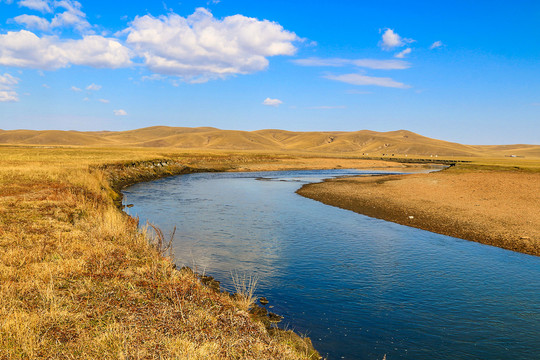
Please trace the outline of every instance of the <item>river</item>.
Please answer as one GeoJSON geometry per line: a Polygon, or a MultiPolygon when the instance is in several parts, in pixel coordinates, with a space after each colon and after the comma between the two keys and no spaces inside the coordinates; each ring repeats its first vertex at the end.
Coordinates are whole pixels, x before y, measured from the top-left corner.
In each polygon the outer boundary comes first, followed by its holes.
{"type": "Polygon", "coordinates": [[[330,177],[356,174],[377,175],[375,171],[341,170],[319,170],[249,173],[201,173],[176,176],[132,186],[124,190],[124,204],[134,204],[127,213],[159,226],[167,235],[176,226],[174,245],[175,263],[186,265],[213,276],[222,283],[223,288],[233,290],[231,273],[258,277],[256,294],[269,298],[269,310],[285,317],[280,326],[309,336],[320,353],[330,359],[406,359],[540,359],[540,258],[450,237],[371,218],[301,197],[294,192],[304,184],[330,177]]]}

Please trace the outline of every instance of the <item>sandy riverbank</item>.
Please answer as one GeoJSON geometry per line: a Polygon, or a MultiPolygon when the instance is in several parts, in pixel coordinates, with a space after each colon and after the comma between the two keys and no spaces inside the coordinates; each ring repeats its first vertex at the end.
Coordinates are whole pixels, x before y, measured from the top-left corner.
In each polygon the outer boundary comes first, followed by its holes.
{"type": "Polygon", "coordinates": [[[297,192],[301,195],[334,206],[354,211],[368,216],[382,219],[434,232],[529,254],[540,255],[540,173],[517,171],[464,171],[454,168],[436,173],[372,177],[359,177],[328,180],[322,183],[306,185],[297,192]]]}

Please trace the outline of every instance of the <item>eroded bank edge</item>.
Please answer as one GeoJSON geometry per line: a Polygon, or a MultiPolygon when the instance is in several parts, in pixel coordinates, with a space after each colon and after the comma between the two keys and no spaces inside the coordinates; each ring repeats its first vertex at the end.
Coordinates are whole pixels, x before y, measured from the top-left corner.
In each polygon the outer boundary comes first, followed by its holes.
{"type": "MultiPolygon", "coordinates": [[[[185,174],[207,172],[222,172],[230,169],[218,168],[197,168],[188,166],[174,160],[164,159],[125,162],[100,165],[89,169],[92,171],[102,171],[110,187],[109,194],[113,200],[117,208],[122,211],[124,207],[122,203],[123,196],[122,189],[135,184],[159,179],[166,177],[185,174]]],[[[277,339],[285,338],[290,339],[291,345],[298,350],[307,350],[307,359],[320,359],[322,358],[313,345],[309,337],[303,337],[290,330],[278,328],[275,324],[281,321],[282,317],[276,314],[267,311],[265,307],[254,304],[250,312],[254,321],[261,322],[266,328],[269,335],[277,339]]],[[[201,284],[217,292],[223,292],[234,298],[237,295],[220,289],[219,282],[211,276],[199,274],[187,267],[177,270],[191,272],[200,279],[201,284]]],[[[123,212],[127,216],[131,218],[127,213],[123,212]]]]}

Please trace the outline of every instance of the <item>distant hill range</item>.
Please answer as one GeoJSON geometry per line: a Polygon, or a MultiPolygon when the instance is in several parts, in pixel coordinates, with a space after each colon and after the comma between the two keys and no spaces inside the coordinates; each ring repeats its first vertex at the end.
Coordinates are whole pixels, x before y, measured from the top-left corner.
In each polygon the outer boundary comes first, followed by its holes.
{"type": "Polygon", "coordinates": [[[540,157],[540,145],[466,145],[428,138],[406,130],[379,132],[366,130],[351,132],[295,132],[271,129],[267,130],[249,131],[222,130],[209,127],[192,128],[178,127],[155,126],[141,129],[114,132],[110,131],[90,132],[48,130],[44,131],[22,130],[0,131],[0,144],[19,145],[37,145],[114,147],[118,146],[129,147],[166,147],[182,149],[208,149],[271,151],[295,151],[336,154],[341,153],[352,154],[362,154],[370,156],[391,155],[432,156],[493,156],[540,157]]]}

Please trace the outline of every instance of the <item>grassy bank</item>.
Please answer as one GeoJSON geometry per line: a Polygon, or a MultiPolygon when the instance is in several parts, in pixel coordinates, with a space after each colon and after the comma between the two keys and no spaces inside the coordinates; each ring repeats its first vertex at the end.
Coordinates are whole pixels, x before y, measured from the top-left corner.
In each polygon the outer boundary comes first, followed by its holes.
{"type": "Polygon", "coordinates": [[[309,342],[290,332],[269,331],[262,322],[254,321],[245,298],[229,296],[202,285],[200,279],[190,271],[178,271],[156,240],[138,229],[136,221],[119,211],[115,203],[120,188],[127,184],[179,173],[211,169],[215,170],[256,169],[279,167],[301,168],[306,160],[299,158],[267,155],[212,153],[168,153],[164,151],[128,149],[0,147],[0,359],[53,358],[90,358],[109,359],[142,358],[239,359],[313,359],[318,357],[309,342]]]}
{"type": "MultiPolygon", "coordinates": [[[[29,147],[0,146],[0,359],[53,358],[98,358],[102,359],[153,358],[225,359],[229,358],[282,359],[312,359],[318,357],[308,342],[291,332],[270,330],[249,311],[250,301],[218,292],[202,284],[200,278],[188,270],[178,271],[158,240],[138,228],[137,221],[119,211],[120,189],[126,185],[170,175],[200,171],[248,171],[341,168],[404,168],[401,163],[320,155],[216,151],[210,152],[157,149],[29,147]]],[[[497,161],[462,163],[448,171],[442,176],[484,173],[489,179],[498,165],[496,173],[524,173],[537,176],[537,163],[504,163],[504,170],[497,161]]],[[[345,196],[354,198],[354,191],[348,191],[345,196]]]]}

